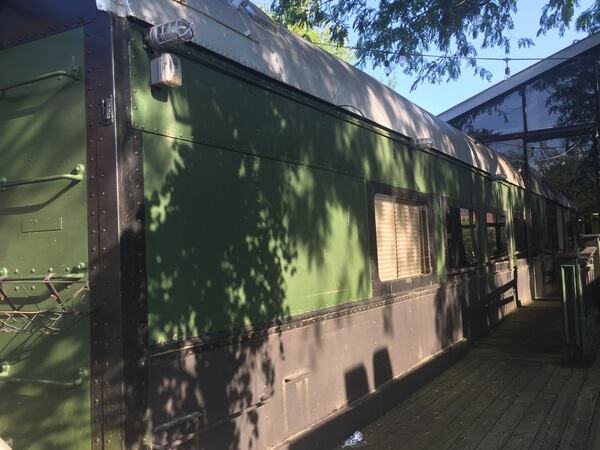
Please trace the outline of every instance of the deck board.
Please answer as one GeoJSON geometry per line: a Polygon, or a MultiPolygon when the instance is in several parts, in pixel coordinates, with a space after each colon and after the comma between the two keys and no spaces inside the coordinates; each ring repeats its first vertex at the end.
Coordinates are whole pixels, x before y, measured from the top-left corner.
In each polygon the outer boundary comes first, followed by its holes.
{"type": "Polygon", "coordinates": [[[429,448],[431,441],[441,434],[449,430],[449,424],[462,412],[471,405],[477,405],[481,408],[485,408],[510,381],[504,375],[516,376],[522,369],[512,362],[501,362],[492,369],[485,371],[476,370],[475,375],[475,382],[462,391],[461,395],[455,397],[454,401],[443,408],[431,411],[430,415],[422,416],[417,427],[407,427],[402,434],[406,448],[429,448]]]}
{"type": "Polygon", "coordinates": [[[551,409],[531,444],[530,449],[540,449],[556,448],[560,441],[585,379],[585,372],[582,370],[574,370],[557,397],[551,409]]]}
{"type": "Polygon", "coordinates": [[[563,387],[571,375],[572,369],[560,367],[553,374],[553,375],[526,411],[517,427],[513,431],[511,435],[505,444],[503,448],[512,449],[517,449],[528,448],[542,425],[546,417],[563,387]]]}
{"type": "Polygon", "coordinates": [[[381,450],[390,449],[520,449],[575,448],[600,449],[600,352],[589,367],[577,367],[568,365],[564,357],[561,309],[558,301],[542,301],[519,308],[473,347],[463,360],[406,399],[381,418],[362,430],[365,440],[361,448],[381,450]]]}
{"type": "MultiPolygon", "coordinates": [[[[537,372],[541,369],[539,364],[528,364],[524,365],[519,365],[521,369],[520,374],[512,379],[509,376],[507,382],[502,389],[499,389],[496,397],[492,399],[482,413],[453,443],[450,448],[459,449],[472,449],[476,448],[503,414],[507,408],[508,409],[520,392],[537,372]]],[[[514,360],[513,364],[518,364],[514,360]]]]}
{"type": "Polygon", "coordinates": [[[600,393],[600,368],[593,368],[587,371],[586,377],[584,383],[577,399],[568,424],[559,447],[560,449],[575,448],[583,448],[589,430],[600,393]]]}
{"type": "Polygon", "coordinates": [[[483,449],[496,448],[500,448],[505,445],[525,415],[527,411],[556,371],[556,366],[547,365],[535,366],[538,370],[527,384],[513,401],[479,444],[478,448],[483,449]]]}

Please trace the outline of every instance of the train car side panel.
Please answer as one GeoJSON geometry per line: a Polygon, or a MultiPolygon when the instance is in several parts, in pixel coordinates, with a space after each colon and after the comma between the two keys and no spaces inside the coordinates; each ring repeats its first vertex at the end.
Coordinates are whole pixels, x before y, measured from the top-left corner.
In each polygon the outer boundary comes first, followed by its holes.
{"type": "Polygon", "coordinates": [[[371,297],[371,287],[364,182],[356,178],[252,156],[145,133],[143,138],[147,223],[146,242],[151,343],[175,341],[216,332],[236,330],[249,325],[269,324],[275,321],[348,302],[362,300],[371,297]]]}
{"type": "Polygon", "coordinates": [[[0,436],[18,448],[42,449],[89,448],[91,442],[89,372],[90,367],[89,294],[87,284],[88,251],[87,246],[86,130],[84,93],[83,30],[79,28],[1,51],[0,96],[0,174],[3,178],[0,194],[0,272],[0,367],[0,436]]]}

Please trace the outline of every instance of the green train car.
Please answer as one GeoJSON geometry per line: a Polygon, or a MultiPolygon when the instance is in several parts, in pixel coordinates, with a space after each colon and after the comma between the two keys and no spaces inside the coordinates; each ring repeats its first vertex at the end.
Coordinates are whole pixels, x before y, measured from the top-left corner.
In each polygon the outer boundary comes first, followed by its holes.
{"type": "Polygon", "coordinates": [[[575,248],[575,205],[532,175],[520,174],[502,157],[353,68],[276,25],[252,3],[236,0],[3,0],[0,9],[0,446],[15,449],[149,448],[236,449],[327,448],[434,376],[463,354],[469,343],[520,304],[555,294],[551,253],[575,248]]]}

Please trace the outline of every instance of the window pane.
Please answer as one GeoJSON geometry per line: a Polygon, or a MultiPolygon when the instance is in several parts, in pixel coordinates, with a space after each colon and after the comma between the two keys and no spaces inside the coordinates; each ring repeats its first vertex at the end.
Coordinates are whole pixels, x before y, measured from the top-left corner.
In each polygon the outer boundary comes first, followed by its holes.
{"type": "Polygon", "coordinates": [[[525,217],[524,211],[513,211],[514,225],[515,249],[517,253],[517,258],[524,258],[528,256],[527,241],[527,223],[525,217]]]}
{"type": "Polygon", "coordinates": [[[523,131],[523,124],[522,101],[520,93],[521,92],[517,91],[490,102],[471,113],[453,120],[451,124],[465,132],[475,136],[479,136],[514,133],[523,131]]]}
{"type": "Polygon", "coordinates": [[[464,263],[465,266],[470,266],[477,265],[477,229],[476,212],[473,210],[461,209],[461,223],[463,243],[464,263]]]}
{"type": "Polygon", "coordinates": [[[506,157],[506,158],[518,168],[520,169],[524,168],[525,158],[523,142],[520,138],[515,140],[511,140],[492,142],[486,143],[487,146],[506,157]]]}
{"type": "Polygon", "coordinates": [[[529,169],[536,173],[545,181],[573,200],[581,211],[588,212],[595,211],[594,166],[592,156],[592,138],[588,135],[562,138],[527,143],[527,153],[529,169]]]}
{"type": "Polygon", "coordinates": [[[429,248],[426,211],[423,206],[406,203],[392,196],[377,194],[375,198],[375,216],[378,268],[380,281],[385,281],[422,275],[430,272],[431,268],[429,248]]]}
{"type": "Polygon", "coordinates": [[[422,270],[423,250],[421,240],[421,214],[418,206],[405,204],[396,202],[396,235],[398,262],[398,274],[396,278],[401,278],[420,275],[422,274],[422,270]]]}
{"type": "Polygon", "coordinates": [[[575,251],[575,243],[574,238],[575,240],[574,225],[574,215],[569,211],[565,211],[565,232],[566,236],[565,245],[565,251],[575,251]]]}
{"type": "Polygon", "coordinates": [[[574,61],[556,70],[527,86],[525,91],[527,124],[528,130],[536,130],[562,126],[594,122],[595,100],[595,86],[593,61],[585,59],[574,61]]]}
{"type": "Polygon", "coordinates": [[[377,195],[375,198],[375,216],[376,230],[377,252],[378,268],[379,276],[382,281],[387,280],[396,279],[398,274],[395,228],[395,204],[392,197],[377,195]]]}
{"type": "Polygon", "coordinates": [[[554,252],[558,251],[559,245],[558,233],[557,212],[557,207],[553,204],[548,203],[546,206],[546,230],[545,249],[554,252]]]}
{"type": "Polygon", "coordinates": [[[531,241],[533,254],[532,256],[537,256],[543,254],[543,237],[545,233],[545,219],[542,215],[543,208],[542,199],[536,196],[532,197],[531,209],[532,229],[531,241]]]}
{"type": "Polygon", "coordinates": [[[503,256],[507,254],[506,227],[506,219],[504,214],[488,212],[486,215],[486,226],[487,244],[488,258],[492,259],[493,258],[503,256]]]}
{"type": "Polygon", "coordinates": [[[475,211],[463,208],[450,207],[447,212],[447,265],[449,269],[454,269],[464,267],[472,266],[477,264],[476,253],[476,218],[475,211]]]}

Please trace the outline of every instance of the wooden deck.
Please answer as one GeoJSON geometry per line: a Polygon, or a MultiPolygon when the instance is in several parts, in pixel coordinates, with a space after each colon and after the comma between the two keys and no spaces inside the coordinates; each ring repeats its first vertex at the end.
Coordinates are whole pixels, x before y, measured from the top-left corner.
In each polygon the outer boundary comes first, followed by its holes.
{"type": "Polygon", "coordinates": [[[590,367],[573,367],[566,364],[563,358],[561,312],[559,302],[537,302],[519,309],[508,317],[484,339],[475,346],[464,359],[402,402],[380,419],[363,429],[364,439],[361,449],[493,449],[501,448],[514,449],[549,449],[560,448],[583,449],[600,449],[600,353],[590,367]]]}

